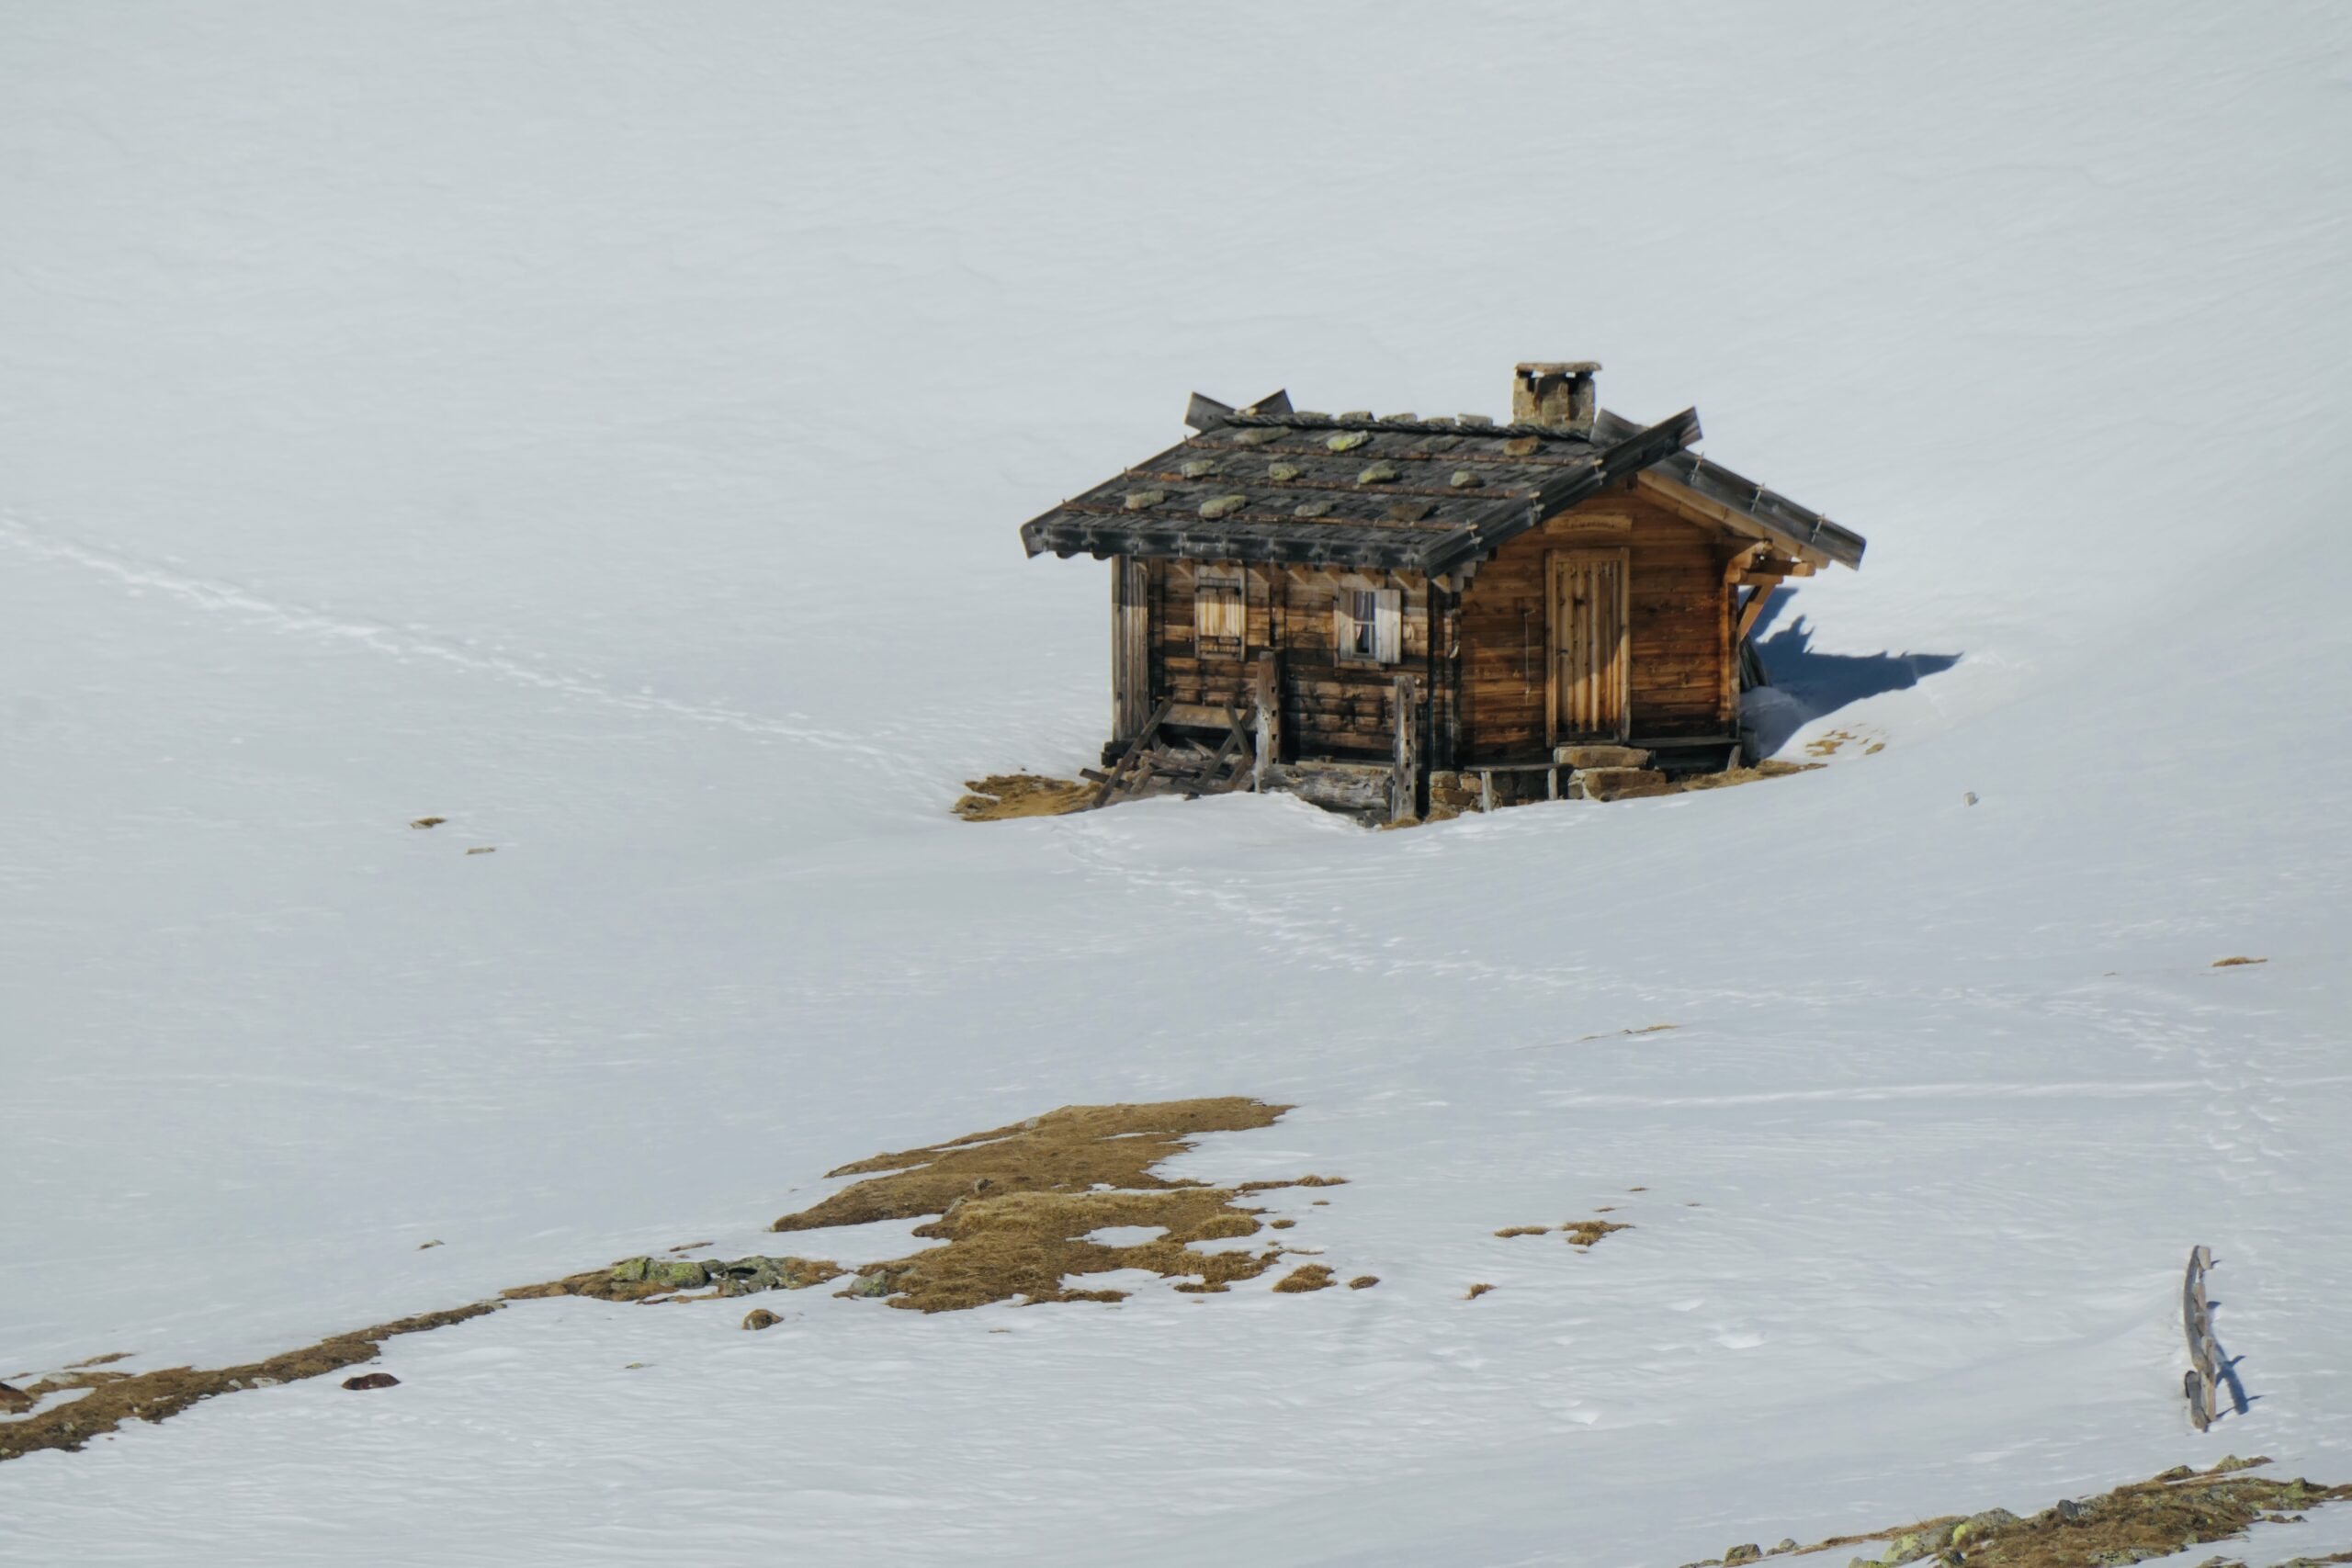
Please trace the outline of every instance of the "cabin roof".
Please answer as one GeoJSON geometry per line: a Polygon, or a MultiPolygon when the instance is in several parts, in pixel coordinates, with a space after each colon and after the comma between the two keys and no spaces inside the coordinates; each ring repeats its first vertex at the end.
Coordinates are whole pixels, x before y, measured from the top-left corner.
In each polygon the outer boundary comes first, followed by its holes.
{"type": "Polygon", "coordinates": [[[1603,410],[1587,429],[1479,421],[1294,412],[1279,394],[1238,412],[1196,395],[1189,418],[1198,434],[1028,522],[1020,531],[1026,553],[1273,561],[1445,574],[1474,568],[1511,538],[1614,481],[1645,471],[1696,498],[1708,514],[1808,559],[1858,566],[1866,541],[1810,510],[1686,450],[1701,434],[1695,410],[1645,429],[1603,410]]]}

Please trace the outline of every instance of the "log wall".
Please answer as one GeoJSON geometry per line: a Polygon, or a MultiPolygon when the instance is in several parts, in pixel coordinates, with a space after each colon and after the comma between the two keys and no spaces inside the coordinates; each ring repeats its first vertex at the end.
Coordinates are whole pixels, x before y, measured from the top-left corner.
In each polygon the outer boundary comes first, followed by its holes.
{"type": "Polygon", "coordinates": [[[1467,590],[1450,593],[1416,573],[1163,559],[1136,563],[1148,606],[1148,667],[1150,699],[1216,707],[1250,704],[1255,659],[1268,649],[1281,651],[1284,759],[1377,760],[1394,755],[1394,677],[1412,675],[1418,694],[1416,750],[1423,766],[1439,769],[1546,755],[1551,738],[1547,712],[1547,558],[1555,548],[1619,545],[1629,550],[1630,694],[1632,735],[1643,739],[1729,733],[1736,723],[1736,668],[1732,632],[1733,591],[1723,581],[1728,552],[1747,544],[1629,485],[1586,502],[1507,545],[1480,567],[1467,590]],[[1335,596],[1344,589],[1394,589],[1401,595],[1400,661],[1386,666],[1340,660],[1333,626],[1335,596]],[[1244,580],[1247,635],[1239,657],[1203,657],[1194,638],[1196,573],[1244,580]]]}
{"type": "Polygon", "coordinates": [[[1547,557],[1555,549],[1577,546],[1625,547],[1629,552],[1631,730],[1637,739],[1726,733],[1733,728],[1734,669],[1729,621],[1731,592],[1722,581],[1726,547],[1718,529],[1691,521],[1649,495],[1621,488],[1588,501],[1507,544],[1478,569],[1460,604],[1460,751],[1464,761],[1542,755],[1550,742],[1546,676],[1550,649],[1547,557]]]}
{"type": "MultiPolygon", "coordinates": [[[[1394,678],[1411,674],[1421,695],[1417,721],[1420,755],[1432,755],[1432,729],[1442,744],[1447,704],[1433,725],[1429,694],[1437,687],[1430,584],[1420,574],[1157,559],[1149,563],[1151,685],[1154,695],[1182,704],[1247,705],[1251,693],[1251,666],[1261,650],[1281,651],[1283,747],[1290,757],[1376,759],[1394,754],[1394,678]],[[1342,660],[1337,652],[1333,615],[1337,593],[1356,589],[1396,590],[1400,599],[1399,661],[1384,665],[1342,660]],[[1195,643],[1195,571],[1245,572],[1246,639],[1241,658],[1203,657],[1195,643]]],[[[1439,627],[1445,627],[1448,596],[1440,592],[1439,627]]]]}

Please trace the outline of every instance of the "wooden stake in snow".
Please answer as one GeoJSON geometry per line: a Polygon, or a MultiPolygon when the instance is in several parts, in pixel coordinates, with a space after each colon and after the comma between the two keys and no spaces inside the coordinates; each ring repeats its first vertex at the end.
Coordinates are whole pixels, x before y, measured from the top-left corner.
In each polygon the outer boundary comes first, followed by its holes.
{"type": "Polygon", "coordinates": [[[2189,1404],[2191,1421],[2201,1433],[2219,1414],[2216,1402],[2217,1386],[2224,1361],[2211,1331],[2211,1310],[2206,1292],[2206,1276],[2213,1262],[2209,1247],[2193,1247],[2184,1279],[2183,1298],[2185,1330],[2192,1370],[2184,1375],[2184,1391],[2189,1404]]]}

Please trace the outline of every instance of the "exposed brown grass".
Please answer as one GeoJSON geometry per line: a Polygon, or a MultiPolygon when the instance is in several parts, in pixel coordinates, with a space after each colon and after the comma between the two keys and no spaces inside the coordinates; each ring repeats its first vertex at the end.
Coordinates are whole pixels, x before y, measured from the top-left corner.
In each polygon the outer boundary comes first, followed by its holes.
{"type": "Polygon", "coordinates": [[[1560,1227],[1565,1238],[1570,1245],[1588,1250],[1609,1234],[1634,1228],[1630,1224],[1594,1220],[1586,1220],[1570,1223],[1560,1227]]]}
{"type": "Polygon", "coordinates": [[[1941,1555],[1944,1562],[1972,1568],[2104,1568],[2165,1555],[2210,1542],[2242,1538],[2256,1522],[2289,1517],[2312,1507],[2352,1497],[2352,1485],[2328,1486],[2239,1473],[2268,1463],[2267,1459],[2229,1459],[2202,1472],[2181,1467],[2086,1500],[2065,1502],[2024,1519],[1997,1509],[1970,1517],[1944,1516],[1871,1534],[1836,1537],[1799,1550],[1812,1553],[1891,1539],[1894,1552],[1909,1556],[1941,1555]]]}
{"type": "Polygon", "coordinates": [[[1194,1252],[1193,1243],[1257,1235],[1263,1211],[1238,1201],[1248,1194],[1292,1187],[1337,1185],[1341,1179],[1317,1175],[1217,1188],[1159,1176],[1151,1169],[1208,1132],[1253,1130],[1272,1124],[1288,1107],[1227,1096],[1158,1103],[1067,1107],[1013,1124],[853,1163],[829,1174],[867,1177],[808,1209],[776,1219],[772,1229],[787,1232],[933,1215],[913,1234],[947,1244],[862,1270],[844,1294],[886,1298],[892,1306],[929,1312],[957,1310],[999,1301],[1118,1301],[1125,1292],[1080,1290],[1065,1280],[1119,1269],[1145,1269],[1179,1280],[1179,1291],[1216,1293],[1273,1268],[1282,1250],[1194,1252]],[[1159,1226],[1161,1235],[1136,1246],[1112,1246],[1086,1239],[1094,1231],[1115,1226],[1159,1226]]]}
{"type": "Polygon", "coordinates": [[[1476,1282],[1468,1287],[1464,1300],[1474,1300],[1498,1288],[1487,1282],[1476,1282]]]}
{"type": "Polygon", "coordinates": [[[2267,957],[2257,957],[2235,955],[2215,961],[2211,967],[2224,967],[2250,965],[2267,964],[2267,957]]]}
{"type": "Polygon", "coordinates": [[[1355,1277],[1347,1281],[1348,1288],[1351,1290],[1363,1290],[1376,1286],[1380,1281],[1377,1276],[1367,1274],[1355,1277]]]}
{"type": "Polygon", "coordinates": [[[316,1377],[375,1359],[385,1339],[447,1325],[497,1310],[498,1303],[475,1303],[463,1307],[411,1317],[339,1336],[256,1362],[206,1371],[181,1367],[136,1373],[74,1370],[29,1385],[25,1392],[37,1396],[74,1388],[89,1389],[83,1397],[0,1426],[0,1461],[41,1450],[77,1450],[96,1436],[118,1429],[129,1418],[159,1422],[204,1399],[237,1390],[316,1377]]]}
{"type": "Polygon", "coordinates": [[[1069,814],[1088,808],[1095,793],[1094,785],[1025,773],[967,781],[967,793],[956,802],[952,810],[965,820],[986,821],[1069,814]]]}
{"type": "MultiPolygon", "coordinates": [[[[1341,1185],[1343,1179],[1317,1175],[1217,1188],[1154,1175],[1150,1167],[1190,1147],[1201,1133],[1263,1128],[1289,1109],[1238,1097],[1133,1105],[1065,1107],[1020,1124],[853,1164],[832,1175],[875,1174],[810,1209],[775,1221],[776,1232],[936,1214],[914,1234],[947,1244],[859,1272],[844,1294],[887,1297],[892,1305],[938,1312],[1021,1296],[1029,1301],[1121,1301],[1125,1292],[1065,1289],[1065,1278],[1124,1268],[1145,1268],[1179,1280],[1178,1290],[1211,1293],[1273,1269],[1283,1250],[1202,1253],[1189,1244],[1258,1234],[1261,1211],[1238,1201],[1255,1191],[1341,1185]],[[1107,1247],[1082,1239],[1091,1231],[1116,1225],[1155,1225],[1162,1235],[1137,1247],[1107,1247]]],[[[0,1461],[43,1449],[74,1450],[130,1418],[159,1421],[214,1394],[322,1375],[376,1357],[382,1340],[463,1321],[499,1309],[503,1299],[406,1318],[243,1365],[203,1371],[183,1367],[135,1373],[101,1370],[124,1353],[105,1354],[0,1395],[0,1408],[33,1413],[0,1425],[0,1461]],[[41,1411],[40,1399],[77,1390],[82,1396],[41,1411]]],[[[620,1302],[684,1301],[808,1288],[844,1274],[833,1261],[790,1257],[697,1260],[675,1258],[710,1244],[692,1243],[652,1256],[502,1292],[505,1300],[574,1295],[620,1302]]],[[[1293,1293],[1332,1284],[1328,1267],[1303,1265],[1275,1287],[1293,1293]]],[[[775,1314],[754,1310],[744,1326],[769,1326],[775,1314]]]]}
{"type": "Polygon", "coordinates": [[[1766,758],[1752,765],[1736,767],[1718,773],[1694,774],[1674,782],[1674,792],[1692,792],[1725,788],[1815,771],[1826,765],[1820,762],[1792,762],[1766,758]]]}
{"type": "Polygon", "coordinates": [[[1329,1268],[1317,1264],[1306,1264],[1296,1268],[1273,1285],[1273,1291],[1287,1293],[1299,1293],[1327,1289],[1337,1283],[1334,1273],[1329,1268]]]}
{"type": "Polygon", "coordinates": [[[1510,1238],[1526,1235],[1537,1235],[1549,1234],[1552,1227],[1544,1225],[1513,1225],[1496,1230],[1493,1235],[1499,1238],[1510,1238]]]}
{"type": "Polygon", "coordinates": [[[1805,743],[1805,749],[1809,755],[1825,758],[1835,755],[1845,743],[1858,741],[1860,738],[1843,728],[1820,735],[1805,743]]]}
{"type": "Polygon", "coordinates": [[[659,1260],[647,1257],[625,1259],[607,1269],[586,1271],[550,1281],[507,1289],[500,1293],[506,1299],[538,1299],[570,1294],[619,1302],[704,1300],[751,1294],[771,1290],[803,1290],[840,1277],[846,1271],[831,1260],[755,1256],[731,1260],[659,1260]]]}
{"type": "MultiPolygon", "coordinates": [[[[1132,1190],[1160,1190],[1200,1186],[1152,1175],[1150,1168],[1191,1147],[1193,1139],[1205,1132],[1254,1130],[1271,1125],[1288,1108],[1245,1098],[1227,1097],[1153,1103],[1066,1107],[1012,1124],[906,1151],[879,1155],[834,1168],[828,1178],[872,1174],[875,1179],[860,1181],[808,1209],[776,1219],[771,1230],[790,1232],[946,1213],[958,1200],[1034,1191],[1086,1191],[1099,1185],[1132,1190]]],[[[1308,1178],[1285,1185],[1321,1185],[1322,1179],[1308,1178]]]]}

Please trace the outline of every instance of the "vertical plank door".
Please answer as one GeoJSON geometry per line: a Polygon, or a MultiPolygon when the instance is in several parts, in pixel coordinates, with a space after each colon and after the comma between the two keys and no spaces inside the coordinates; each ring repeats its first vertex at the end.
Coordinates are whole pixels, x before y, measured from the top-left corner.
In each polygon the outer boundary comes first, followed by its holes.
{"type": "Polygon", "coordinates": [[[1555,740],[1623,739],[1630,732],[1630,619],[1628,610],[1628,550],[1617,547],[1568,549],[1555,552],[1551,558],[1550,617],[1553,641],[1552,727],[1555,740]]]}

